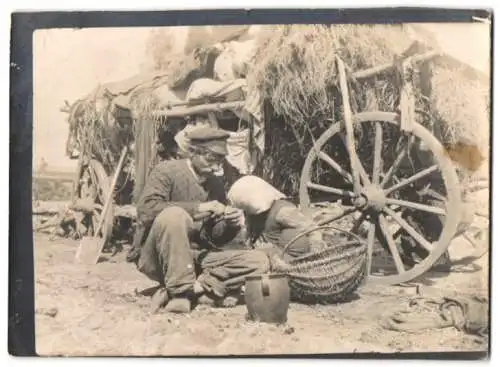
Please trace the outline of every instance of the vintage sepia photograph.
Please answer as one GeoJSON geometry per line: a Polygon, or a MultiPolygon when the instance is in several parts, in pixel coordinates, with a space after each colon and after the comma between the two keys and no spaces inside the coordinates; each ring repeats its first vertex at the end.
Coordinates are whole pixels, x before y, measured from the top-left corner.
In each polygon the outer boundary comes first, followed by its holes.
{"type": "Polygon", "coordinates": [[[487,352],[489,348],[491,57],[491,18],[479,18],[459,23],[214,25],[194,26],[61,28],[37,29],[33,35],[33,213],[36,353],[41,356],[245,356],[384,353],[487,352]]]}

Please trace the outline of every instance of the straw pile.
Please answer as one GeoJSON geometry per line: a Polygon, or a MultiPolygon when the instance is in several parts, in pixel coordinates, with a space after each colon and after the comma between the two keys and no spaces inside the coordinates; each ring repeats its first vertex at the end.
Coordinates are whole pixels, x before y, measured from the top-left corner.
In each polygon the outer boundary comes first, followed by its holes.
{"type": "MultiPolygon", "coordinates": [[[[336,74],[335,55],[339,55],[353,71],[390,62],[410,45],[411,41],[400,26],[348,25],[325,26],[321,25],[290,25],[286,26],[277,26],[275,32],[269,33],[260,39],[261,47],[255,58],[256,62],[249,77],[249,87],[260,88],[264,93],[264,97],[270,100],[276,113],[286,118],[294,125],[302,125],[321,114],[332,114],[332,90],[336,82],[336,74]]],[[[393,99],[381,103],[392,107],[393,99]]]]}
{"type": "Polygon", "coordinates": [[[455,144],[461,142],[477,145],[484,154],[488,154],[490,131],[490,86],[488,82],[474,77],[464,65],[456,65],[453,69],[443,62],[439,62],[434,65],[431,83],[433,92],[431,98],[434,109],[435,117],[443,119],[444,136],[443,141],[449,144],[455,144]]]}
{"type": "Polygon", "coordinates": [[[70,112],[69,120],[77,141],[77,145],[82,154],[90,156],[102,162],[106,168],[113,167],[117,163],[123,141],[121,132],[114,127],[114,118],[109,101],[106,97],[99,99],[91,97],[77,101],[70,112]]]}

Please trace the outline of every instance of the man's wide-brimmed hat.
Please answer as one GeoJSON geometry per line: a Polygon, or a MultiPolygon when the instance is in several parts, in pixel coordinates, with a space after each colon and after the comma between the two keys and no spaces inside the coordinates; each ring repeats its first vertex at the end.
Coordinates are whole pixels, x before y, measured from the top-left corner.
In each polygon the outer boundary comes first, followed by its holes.
{"type": "Polygon", "coordinates": [[[192,130],[187,133],[186,136],[189,140],[190,144],[194,146],[203,147],[211,152],[222,155],[228,155],[227,142],[228,137],[229,139],[229,133],[221,129],[210,127],[200,127],[192,130]]]}

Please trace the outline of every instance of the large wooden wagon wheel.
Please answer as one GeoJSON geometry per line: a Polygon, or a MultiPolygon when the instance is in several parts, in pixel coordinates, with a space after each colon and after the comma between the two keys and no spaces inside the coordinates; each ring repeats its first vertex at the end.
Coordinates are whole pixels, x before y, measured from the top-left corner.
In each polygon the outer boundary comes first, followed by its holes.
{"type": "MultiPolygon", "coordinates": [[[[94,231],[98,225],[107,195],[110,188],[110,180],[102,164],[96,160],[92,159],[88,164],[83,164],[80,169],[80,178],[77,187],[77,198],[89,204],[93,211],[87,214],[86,218],[88,224],[89,234],[95,235],[94,231]]],[[[106,242],[110,242],[112,234],[114,221],[113,216],[113,209],[111,205],[108,211],[101,231],[101,236],[106,239],[106,242]]]]}
{"type": "Polygon", "coordinates": [[[415,123],[411,133],[403,133],[400,128],[399,114],[378,111],[360,113],[353,116],[355,148],[352,164],[349,159],[350,155],[347,148],[345,123],[336,123],[323,133],[307,156],[302,172],[300,190],[300,203],[303,208],[317,201],[337,201],[344,209],[342,220],[352,233],[366,235],[368,242],[367,271],[369,283],[390,285],[409,281],[428,271],[446,250],[454,236],[460,220],[460,186],[454,166],[439,141],[422,125],[415,123]],[[377,268],[375,258],[377,247],[392,258],[390,266],[377,268]],[[417,193],[430,187],[440,195],[440,200],[429,200],[417,193]],[[413,246],[412,253],[419,253],[418,260],[409,261],[407,249],[413,246]],[[359,184],[359,193],[355,192],[355,179],[359,184]],[[422,217],[433,227],[423,225],[422,217]]]}

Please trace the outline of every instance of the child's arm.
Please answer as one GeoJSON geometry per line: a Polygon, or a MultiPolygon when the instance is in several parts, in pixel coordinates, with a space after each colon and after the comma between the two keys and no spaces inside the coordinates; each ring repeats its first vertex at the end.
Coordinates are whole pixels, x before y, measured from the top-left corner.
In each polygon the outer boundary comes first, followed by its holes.
{"type": "MultiPolygon", "coordinates": [[[[313,220],[305,215],[296,207],[290,207],[282,207],[276,215],[276,221],[281,224],[285,228],[296,228],[305,231],[314,228],[316,225],[313,220]]],[[[307,236],[311,246],[311,251],[317,251],[321,250],[324,246],[322,232],[320,230],[311,232],[307,236]]]]}
{"type": "Polygon", "coordinates": [[[279,224],[285,228],[305,228],[303,229],[309,228],[314,225],[311,219],[307,218],[297,207],[288,206],[286,207],[282,207],[276,214],[275,219],[279,224]]]}

